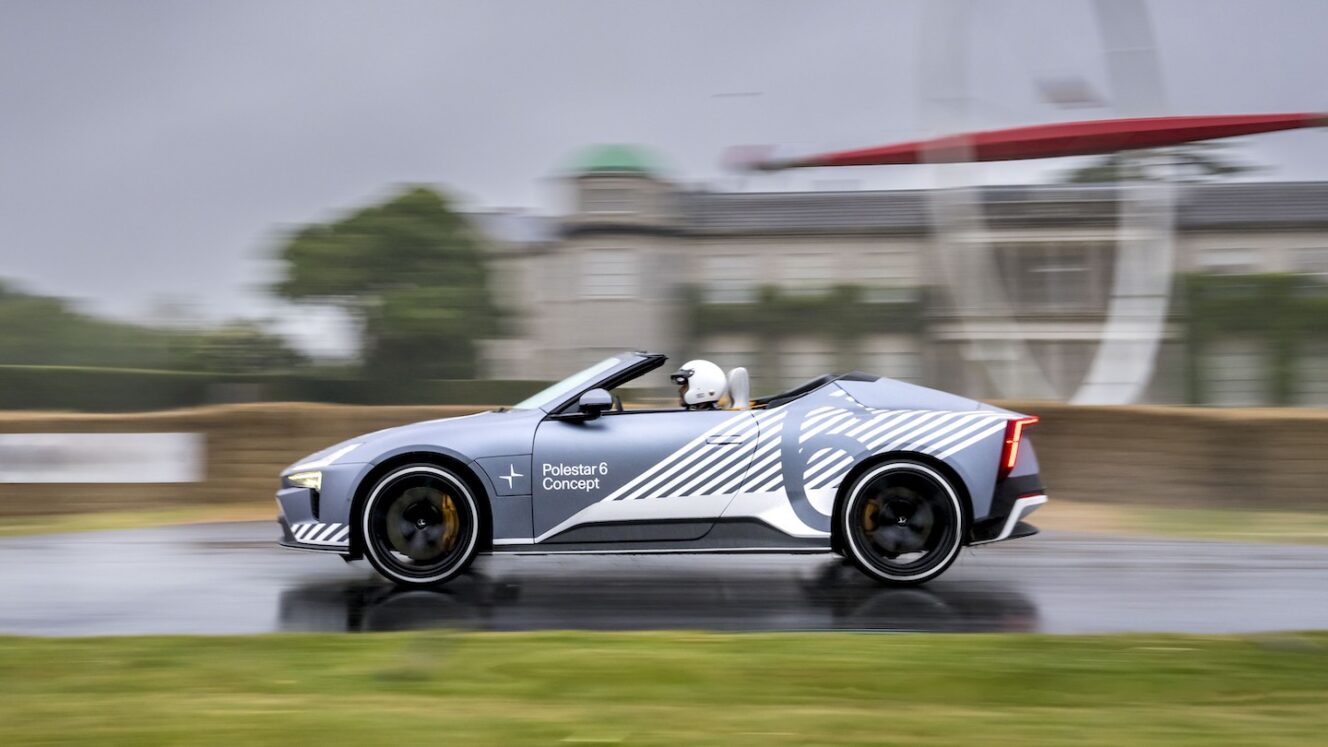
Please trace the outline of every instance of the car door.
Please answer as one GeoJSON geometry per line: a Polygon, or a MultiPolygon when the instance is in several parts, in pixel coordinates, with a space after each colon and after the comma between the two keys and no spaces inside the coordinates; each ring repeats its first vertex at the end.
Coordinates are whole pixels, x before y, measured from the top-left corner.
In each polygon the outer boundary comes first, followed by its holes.
{"type": "Polygon", "coordinates": [[[607,413],[587,422],[547,418],[537,428],[533,449],[533,531],[538,542],[679,541],[703,537],[723,511],[751,461],[757,437],[756,420],[749,411],[629,411],[607,413]]]}

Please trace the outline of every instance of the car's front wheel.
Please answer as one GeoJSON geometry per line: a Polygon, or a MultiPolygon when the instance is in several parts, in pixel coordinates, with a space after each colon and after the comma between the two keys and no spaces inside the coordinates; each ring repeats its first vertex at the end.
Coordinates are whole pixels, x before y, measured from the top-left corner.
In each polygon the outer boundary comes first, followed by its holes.
{"type": "Polygon", "coordinates": [[[480,529],[478,508],[473,494],[464,481],[449,470],[430,464],[413,464],[396,469],[381,477],[373,486],[361,512],[360,527],[366,557],[379,573],[398,584],[419,587],[442,584],[464,571],[476,555],[480,529]]]}
{"type": "Polygon", "coordinates": [[[937,577],[954,562],[962,545],[964,516],[956,489],[947,478],[929,465],[908,459],[881,463],[865,471],[851,486],[838,516],[845,553],[863,573],[883,583],[894,585],[917,585],[937,577]]]}

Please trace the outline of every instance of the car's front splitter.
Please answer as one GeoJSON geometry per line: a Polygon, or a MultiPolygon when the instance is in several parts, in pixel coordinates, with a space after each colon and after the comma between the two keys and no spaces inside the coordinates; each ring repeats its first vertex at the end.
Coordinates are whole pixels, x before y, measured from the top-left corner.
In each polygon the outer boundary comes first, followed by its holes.
{"type": "Polygon", "coordinates": [[[277,519],[282,531],[281,546],[291,549],[343,553],[350,552],[350,526],[346,524],[311,521],[290,522],[284,515],[277,519]]]}

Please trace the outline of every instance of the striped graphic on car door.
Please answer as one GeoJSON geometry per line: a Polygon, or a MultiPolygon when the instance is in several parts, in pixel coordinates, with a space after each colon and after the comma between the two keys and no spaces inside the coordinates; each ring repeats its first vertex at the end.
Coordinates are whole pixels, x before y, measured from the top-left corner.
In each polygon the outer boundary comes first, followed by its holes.
{"type": "MultiPolygon", "coordinates": [[[[946,459],[1003,430],[1009,416],[989,411],[876,410],[856,411],[835,407],[811,410],[800,426],[799,441],[801,449],[811,451],[802,472],[802,485],[810,490],[837,486],[848,472],[864,455],[901,451],[919,452],[946,459]],[[817,447],[818,438],[836,440],[833,446],[817,447]],[[844,438],[858,445],[851,454],[842,443],[844,438]]],[[[786,456],[776,449],[767,453],[758,451],[739,492],[749,493],[777,491],[784,487],[784,461],[786,456]]]]}

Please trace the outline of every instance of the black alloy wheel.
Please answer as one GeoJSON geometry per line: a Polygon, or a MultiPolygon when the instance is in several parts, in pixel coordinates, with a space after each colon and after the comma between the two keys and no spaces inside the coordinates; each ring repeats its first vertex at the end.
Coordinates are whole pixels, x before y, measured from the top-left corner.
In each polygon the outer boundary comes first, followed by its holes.
{"type": "Polygon", "coordinates": [[[947,478],[928,465],[906,460],[885,462],[869,469],[854,482],[838,518],[847,555],[864,573],[886,584],[913,585],[924,583],[941,574],[957,558],[963,537],[963,514],[956,491],[947,478]]]}
{"type": "Polygon", "coordinates": [[[435,465],[419,464],[397,469],[380,479],[373,488],[361,514],[361,533],[367,557],[376,570],[398,584],[417,587],[441,584],[463,571],[475,557],[479,533],[478,512],[474,497],[464,481],[451,472],[435,465]]]}

